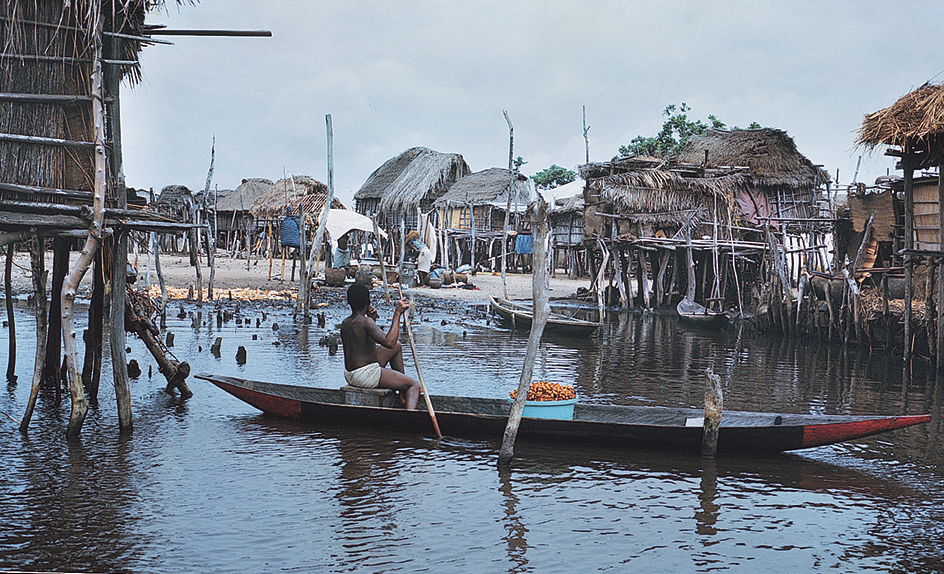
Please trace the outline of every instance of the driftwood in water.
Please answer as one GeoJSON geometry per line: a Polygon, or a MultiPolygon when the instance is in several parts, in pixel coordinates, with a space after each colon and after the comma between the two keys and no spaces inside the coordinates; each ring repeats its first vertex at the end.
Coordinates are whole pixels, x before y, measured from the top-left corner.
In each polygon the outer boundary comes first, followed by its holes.
{"type": "Polygon", "coordinates": [[[186,379],[190,373],[190,366],[186,361],[178,362],[161,342],[159,338],[160,331],[149,318],[157,312],[156,304],[145,294],[132,289],[126,289],[125,329],[138,335],[148,349],[157,361],[161,372],[167,381],[167,392],[171,392],[175,387],[180,393],[181,398],[190,398],[193,394],[186,383],[186,379]]]}

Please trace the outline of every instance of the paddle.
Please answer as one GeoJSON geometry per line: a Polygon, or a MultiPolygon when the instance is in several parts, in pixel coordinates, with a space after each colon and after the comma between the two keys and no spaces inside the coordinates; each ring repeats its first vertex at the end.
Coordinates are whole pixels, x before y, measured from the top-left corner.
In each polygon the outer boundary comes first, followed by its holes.
{"type": "MultiPolygon", "coordinates": [[[[417,355],[413,338],[408,314],[404,314],[404,323],[415,366],[418,374],[418,378],[424,395],[426,404],[430,415],[433,426],[438,438],[442,439],[442,434],[439,427],[430,397],[425,384],[417,355]]],[[[403,297],[400,285],[398,282],[398,293],[401,301],[403,297]]]]}

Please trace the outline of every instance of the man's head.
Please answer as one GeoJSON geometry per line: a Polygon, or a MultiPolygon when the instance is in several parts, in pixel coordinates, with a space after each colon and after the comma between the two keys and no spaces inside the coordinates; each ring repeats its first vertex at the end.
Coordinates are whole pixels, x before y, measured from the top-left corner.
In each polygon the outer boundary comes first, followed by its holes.
{"type": "Polygon", "coordinates": [[[370,295],[369,289],[361,283],[354,283],[349,288],[347,292],[347,300],[353,312],[366,310],[369,305],[370,295]]]}
{"type": "Polygon", "coordinates": [[[348,245],[348,238],[347,234],[345,234],[338,238],[337,244],[338,248],[339,249],[343,250],[347,249],[348,245]]]}

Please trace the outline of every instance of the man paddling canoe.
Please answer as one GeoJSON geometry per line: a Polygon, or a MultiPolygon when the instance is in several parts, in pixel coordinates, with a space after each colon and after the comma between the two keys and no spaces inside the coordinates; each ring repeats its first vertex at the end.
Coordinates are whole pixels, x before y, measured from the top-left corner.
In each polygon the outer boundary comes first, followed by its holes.
{"type": "Polygon", "coordinates": [[[415,409],[419,397],[420,387],[419,382],[404,374],[402,347],[398,340],[400,318],[409,305],[403,298],[396,303],[390,328],[385,336],[376,323],[378,314],[370,303],[370,290],[362,284],[354,283],[348,288],[347,297],[352,313],[342,321],[340,329],[345,361],[345,380],[352,386],[364,388],[387,388],[397,390],[404,399],[408,409],[415,409]]]}

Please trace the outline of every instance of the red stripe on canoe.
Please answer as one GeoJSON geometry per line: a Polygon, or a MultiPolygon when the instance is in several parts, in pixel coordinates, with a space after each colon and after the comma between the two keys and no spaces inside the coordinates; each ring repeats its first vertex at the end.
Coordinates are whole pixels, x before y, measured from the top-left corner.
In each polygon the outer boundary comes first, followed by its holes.
{"type": "Polygon", "coordinates": [[[805,426],[803,434],[803,448],[825,445],[862,437],[924,423],[930,422],[930,415],[913,415],[909,416],[890,417],[852,422],[805,426]]]}

